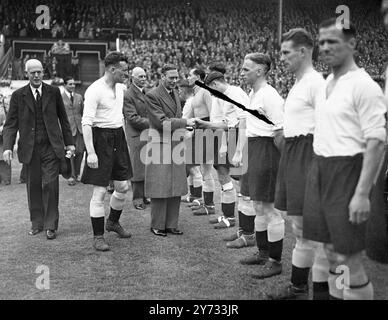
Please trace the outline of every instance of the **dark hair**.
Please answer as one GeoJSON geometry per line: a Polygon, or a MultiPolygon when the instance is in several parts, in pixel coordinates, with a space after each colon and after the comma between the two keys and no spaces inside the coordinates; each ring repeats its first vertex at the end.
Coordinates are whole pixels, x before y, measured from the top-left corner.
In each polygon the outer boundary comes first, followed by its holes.
{"type": "Polygon", "coordinates": [[[249,53],[251,54],[247,54],[244,59],[247,59],[252,61],[257,64],[266,66],[266,74],[270,71],[271,67],[271,60],[269,56],[270,55],[259,53],[249,53]]]}
{"type": "Polygon", "coordinates": [[[204,80],[206,76],[206,74],[204,70],[195,68],[194,70],[193,68],[193,74],[197,76],[199,76],[200,80],[203,81],[204,81],[204,80]]]}
{"type": "Polygon", "coordinates": [[[205,77],[204,81],[206,86],[210,85],[210,83],[216,80],[220,81],[220,82],[224,83],[226,82],[224,76],[225,75],[218,71],[212,71],[205,77]]]}
{"type": "Polygon", "coordinates": [[[165,64],[162,68],[161,73],[165,75],[167,71],[174,70],[178,70],[178,69],[175,65],[169,64],[165,64]]]}
{"type": "MultiPolygon", "coordinates": [[[[348,28],[342,25],[341,24],[341,29],[344,36],[348,39],[354,37],[356,37],[356,33],[357,33],[355,26],[348,20],[345,19],[345,23],[350,25],[349,26],[348,28]]],[[[339,18],[331,18],[321,22],[318,28],[318,30],[319,30],[323,28],[328,28],[332,26],[337,26],[337,19],[339,18]]]]}
{"type": "Polygon", "coordinates": [[[112,65],[116,66],[120,62],[122,61],[128,63],[126,56],[123,53],[114,51],[116,52],[112,52],[106,55],[104,63],[106,68],[107,67],[112,65]]]}
{"type": "Polygon", "coordinates": [[[74,77],[70,76],[66,76],[64,79],[64,84],[66,85],[69,80],[74,80],[74,77]]]}
{"type": "Polygon", "coordinates": [[[209,67],[208,67],[210,71],[217,71],[223,74],[227,73],[226,72],[226,68],[224,64],[221,62],[216,61],[209,63],[209,67]]]}
{"type": "Polygon", "coordinates": [[[288,41],[292,41],[294,46],[306,46],[306,47],[311,49],[314,47],[314,43],[312,35],[308,31],[303,28],[295,28],[291,29],[282,35],[282,42],[288,41]]]}

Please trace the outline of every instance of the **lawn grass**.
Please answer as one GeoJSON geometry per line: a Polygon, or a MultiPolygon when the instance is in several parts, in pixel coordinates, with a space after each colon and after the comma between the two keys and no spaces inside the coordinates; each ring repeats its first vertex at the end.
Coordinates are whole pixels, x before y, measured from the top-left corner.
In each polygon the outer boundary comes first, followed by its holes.
{"type": "MultiPolygon", "coordinates": [[[[27,234],[30,226],[25,184],[18,184],[20,165],[15,162],[13,166],[13,177],[11,186],[0,185],[0,216],[2,252],[0,256],[0,299],[147,299],[214,299],[219,300],[239,299],[256,300],[265,299],[265,293],[280,287],[289,281],[291,266],[290,258],[294,240],[292,236],[289,222],[286,218],[286,235],[283,254],[283,274],[274,278],[256,281],[249,276],[259,267],[239,265],[238,260],[244,256],[254,252],[254,247],[237,250],[227,249],[222,239],[225,235],[235,231],[236,227],[229,230],[215,230],[208,222],[208,217],[194,217],[185,203],[181,204],[179,227],[184,232],[183,236],[170,235],[164,238],[154,236],[149,230],[150,220],[150,208],[139,212],[132,207],[130,193],[127,200],[121,220],[122,225],[132,233],[132,239],[120,239],[113,233],[106,234],[106,238],[111,247],[111,251],[102,253],[94,251],[92,247],[92,233],[89,215],[89,202],[92,190],[91,186],[80,184],[70,188],[64,179],[60,178],[60,222],[56,240],[50,241],[46,240],[44,232],[32,237],[27,234]],[[50,290],[40,290],[36,288],[35,283],[38,276],[35,271],[39,265],[49,266],[50,278],[50,290]]],[[[375,263],[365,258],[367,271],[374,285],[376,299],[388,299],[388,266],[375,263]]],[[[220,210],[219,197],[215,197],[217,210],[220,210]]],[[[107,195],[105,203],[107,213],[109,204],[107,195]]]]}

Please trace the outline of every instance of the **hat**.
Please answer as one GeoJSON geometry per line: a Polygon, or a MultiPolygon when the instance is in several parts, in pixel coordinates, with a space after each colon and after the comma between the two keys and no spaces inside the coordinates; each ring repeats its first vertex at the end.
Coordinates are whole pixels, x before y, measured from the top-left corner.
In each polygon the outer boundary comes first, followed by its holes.
{"type": "Polygon", "coordinates": [[[60,159],[60,168],[59,172],[63,177],[65,179],[69,179],[72,175],[72,161],[74,161],[74,156],[69,157],[65,155],[60,159]]]}
{"type": "Polygon", "coordinates": [[[219,79],[223,79],[224,81],[224,75],[220,72],[216,71],[212,71],[206,76],[205,81],[205,85],[209,85],[212,81],[219,79]]]}

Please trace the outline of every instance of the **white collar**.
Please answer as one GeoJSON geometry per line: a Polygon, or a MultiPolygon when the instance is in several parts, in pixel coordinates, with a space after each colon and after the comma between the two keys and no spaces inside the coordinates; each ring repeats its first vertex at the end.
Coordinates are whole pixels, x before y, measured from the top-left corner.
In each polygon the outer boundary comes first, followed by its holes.
{"type": "Polygon", "coordinates": [[[41,97],[42,95],[42,83],[38,88],[34,88],[30,83],[30,88],[33,95],[35,97],[36,91],[37,89],[40,95],[41,97]]]}
{"type": "Polygon", "coordinates": [[[143,89],[139,87],[134,83],[133,84],[139,91],[143,92],[143,89]]]}
{"type": "MultiPolygon", "coordinates": [[[[64,91],[66,95],[67,95],[70,100],[71,97],[71,93],[67,90],[64,88],[64,91]]],[[[73,98],[74,96],[74,91],[73,93],[73,98]]]]}

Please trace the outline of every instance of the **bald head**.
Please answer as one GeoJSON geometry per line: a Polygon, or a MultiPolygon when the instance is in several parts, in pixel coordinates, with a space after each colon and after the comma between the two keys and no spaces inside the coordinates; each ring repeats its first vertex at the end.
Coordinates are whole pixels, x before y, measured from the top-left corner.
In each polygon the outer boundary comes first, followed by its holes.
{"type": "Polygon", "coordinates": [[[145,86],[146,82],[146,74],[145,70],[139,67],[135,67],[132,71],[132,80],[135,85],[141,88],[142,88],[145,86]]]}
{"type": "Polygon", "coordinates": [[[43,68],[42,64],[39,60],[35,59],[31,59],[26,62],[26,63],[25,67],[30,83],[32,87],[37,88],[41,85],[43,77],[43,68]]]}
{"type": "Polygon", "coordinates": [[[27,60],[27,61],[25,65],[25,71],[27,71],[27,72],[32,68],[41,68],[43,71],[43,67],[42,64],[39,60],[35,59],[31,59],[27,60]]]}

